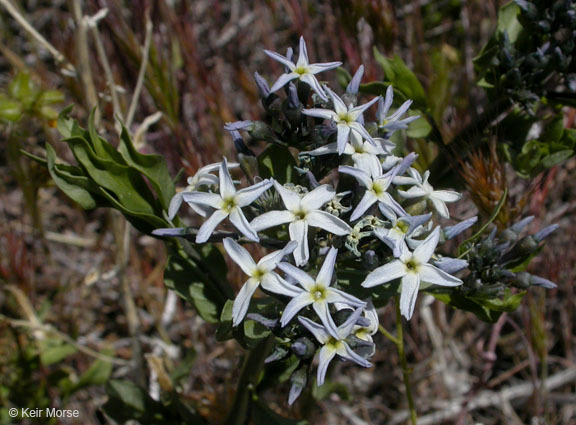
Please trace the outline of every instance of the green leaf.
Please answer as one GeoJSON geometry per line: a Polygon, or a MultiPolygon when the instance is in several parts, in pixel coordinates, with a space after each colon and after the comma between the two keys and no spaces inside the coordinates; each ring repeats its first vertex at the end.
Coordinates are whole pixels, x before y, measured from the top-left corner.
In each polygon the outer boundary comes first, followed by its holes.
{"type": "Polygon", "coordinates": [[[294,174],[294,168],[297,164],[294,158],[288,148],[275,144],[270,144],[258,157],[258,167],[261,178],[273,178],[281,184],[293,182],[294,174]]]}
{"type": "Polygon", "coordinates": [[[523,298],[527,291],[525,291],[518,293],[513,293],[508,289],[505,294],[502,298],[474,298],[474,301],[483,306],[493,311],[500,312],[511,312],[516,310],[520,304],[523,298]]]}
{"type": "Polygon", "coordinates": [[[113,194],[118,203],[125,207],[126,209],[150,214],[154,215],[154,197],[140,174],[134,169],[105,158],[96,155],[93,148],[85,138],[74,136],[64,140],[69,144],[76,159],[85,172],[97,185],[113,194]]]}
{"type": "Polygon", "coordinates": [[[22,115],[22,106],[20,102],[10,99],[4,97],[0,97],[0,120],[11,122],[15,122],[19,121],[22,115]]]}
{"type": "Polygon", "coordinates": [[[42,341],[41,341],[39,349],[40,351],[40,359],[42,364],[46,366],[59,362],[65,358],[77,352],[77,348],[72,345],[56,339],[47,339],[42,341]]]}
{"type": "Polygon", "coordinates": [[[570,149],[566,150],[563,150],[546,156],[542,158],[541,164],[546,168],[550,168],[570,158],[574,153],[574,151],[570,149]]]}
{"type": "Polygon", "coordinates": [[[42,106],[50,105],[60,103],[65,100],[64,95],[61,91],[57,90],[46,90],[41,92],[37,100],[38,103],[42,106]]]}
{"type": "MultiPolygon", "coordinates": [[[[113,369],[113,365],[111,362],[99,359],[92,363],[88,370],[85,371],[74,386],[74,392],[82,388],[95,385],[104,385],[109,379],[113,369]]],[[[101,354],[112,355],[114,351],[108,350],[102,352],[101,354]]]]}
{"type": "Polygon", "coordinates": [[[103,198],[96,195],[97,188],[92,181],[85,176],[80,168],[68,165],[56,164],[56,155],[54,150],[51,145],[46,143],[47,161],[47,168],[55,184],[71,199],[79,204],[85,209],[91,209],[97,206],[107,206],[103,198]]]}
{"type": "Polygon", "coordinates": [[[518,17],[520,13],[520,8],[512,1],[501,7],[498,14],[497,31],[500,34],[507,33],[509,40],[513,44],[517,41],[523,29],[518,17]]]}
{"type": "Polygon", "coordinates": [[[459,292],[456,291],[448,293],[430,292],[433,297],[454,308],[474,313],[480,320],[490,323],[495,323],[501,315],[501,312],[491,310],[491,309],[479,304],[471,299],[466,297],[459,292]]]}
{"type": "Polygon", "coordinates": [[[169,423],[165,413],[167,413],[161,404],[151,398],[145,390],[126,380],[110,380],[106,387],[106,392],[108,396],[108,401],[102,406],[102,410],[109,416],[116,421],[120,423],[124,423],[130,420],[136,420],[143,424],[160,424],[169,423]]]}
{"type": "Polygon", "coordinates": [[[422,113],[417,113],[414,115],[420,115],[420,118],[416,120],[409,124],[407,131],[407,136],[411,138],[424,138],[428,136],[432,130],[432,127],[422,113]]]}
{"type": "Polygon", "coordinates": [[[428,110],[428,105],[424,89],[415,75],[406,65],[400,57],[396,55],[391,59],[384,56],[374,47],[374,54],[377,61],[383,68],[385,81],[393,85],[394,89],[403,93],[408,98],[413,100],[414,104],[417,109],[428,110]]]}
{"type": "Polygon", "coordinates": [[[30,99],[36,96],[36,88],[30,77],[30,74],[25,72],[19,72],[10,83],[8,87],[8,92],[11,97],[23,101],[30,102],[30,99]]]}
{"type": "Polygon", "coordinates": [[[562,114],[559,114],[552,120],[546,123],[543,129],[542,133],[539,138],[540,141],[546,143],[556,142],[561,140],[564,131],[563,118],[562,114]]]}
{"type": "Polygon", "coordinates": [[[171,200],[175,193],[174,184],[169,174],[167,164],[163,156],[151,154],[147,155],[139,153],[134,147],[129,134],[126,128],[122,125],[122,131],[120,139],[120,143],[118,150],[126,162],[126,163],[145,175],[152,185],[159,199],[164,210],[167,210],[171,200]]]}
{"type": "MultiPolygon", "coordinates": [[[[224,294],[222,289],[215,286],[214,282],[207,277],[194,261],[181,250],[173,250],[169,257],[164,276],[164,280],[167,287],[173,290],[181,297],[193,305],[203,319],[210,323],[218,323],[220,315],[227,300],[233,296],[228,286],[228,293],[224,294]]],[[[218,273],[217,277],[225,284],[226,280],[221,278],[226,272],[225,262],[220,254],[211,244],[203,245],[202,261],[206,267],[218,273]]]]}

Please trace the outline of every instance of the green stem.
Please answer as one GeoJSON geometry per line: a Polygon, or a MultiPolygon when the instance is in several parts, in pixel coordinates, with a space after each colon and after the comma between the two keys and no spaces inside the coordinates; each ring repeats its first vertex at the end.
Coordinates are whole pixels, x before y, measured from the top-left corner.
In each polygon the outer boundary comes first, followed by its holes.
{"type": "Polygon", "coordinates": [[[399,298],[400,297],[396,297],[395,308],[396,306],[397,334],[397,342],[396,344],[398,353],[400,358],[404,384],[405,385],[407,402],[409,407],[411,423],[413,425],[417,425],[417,415],[412,394],[410,382],[410,371],[407,365],[407,361],[405,351],[403,335],[402,321],[399,298]]]}
{"type": "Polygon", "coordinates": [[[260,374],[264,366],[264,361],[274,342],[274,336],[270,336],[253,349],[248,352],[242,367],[237,385],[237,389],[231,406],[223,425],[242,425],[248,422],[250,399],[251,394],[258,382],[260,374]]]}

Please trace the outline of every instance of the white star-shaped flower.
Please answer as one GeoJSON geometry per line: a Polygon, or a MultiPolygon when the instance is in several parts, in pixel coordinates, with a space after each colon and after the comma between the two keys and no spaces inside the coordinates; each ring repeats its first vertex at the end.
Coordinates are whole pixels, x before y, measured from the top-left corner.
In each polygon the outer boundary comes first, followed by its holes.
{"type": "Polygon", "coordinates": [[[417,115],[408,117],[404,119],[400,119],[403,114],[408,110],[412,103],[412,100],[407,100],[392,114],[388,116],[387,115],[393,102],[393,88],[390,84],[387,89],[385,99],[380,98],[376,115],[379,128],[387,131],[388,135],[392,135],[396,130],[407,129],[409,124],[420,117],[417,115]]]}
{"type": "Polygon", "coordinates": [[[380,99],[376,97],[366,104],[355,107],[352,105],[346,106],[342,99],[331,90],[326,88],[333,102],[334,110],[317,108],[311,109],[305,109],[301,112],[309,116],[321,118],[333,121],[337,127],[337,151],[340,155],[344,153],[351,131],[358,133],[362,137],[374,145],[376,145],[372,137],[364,127],[361,122],[363,112],[380,99]]]}
{"type": "Polygon", "coordinates": [[[323,346],[320,350],[318,355],[319,363],[317,373],[317,385],[320,386],[324,383],[327,370],[332,359],[337,355],[341,357],[352,361],[364,367],[372,367],[371,363],[353,351],[345,339],[349,337],[363,309],[359,308],[340,326],[337,329],[336,333],[331,332],[324,327],[303,316],[298,318],[301,324],[306,327],[323,346]]]}
{"type": "Polygon", "coordinates": [[[240,290],[234,302],[232,315],[233,319],[233,326],[240,324],[244,318],[248,309],[253,294],[260,285],[266,290],[288,296],[295,296],[299,294],[295,286],[288,283],[273,271],[277,266],[283,257],[293,252],[296,247],[296,242],[290,242],[283,249],[271,253],[261,258],[256,264],[247,250],[230,238],[224,238],[223,244],[227,253],[232,259],[249,277],[240,290]]]}
{"type": "MultiPolygon", "coordinates": [[[[357,132],[351,132],[350,136],[350,140],[346,143],[343,154],[351,156],[352,159],[357,168],[369,170],[371,175],[379,175],[382,169],[382,164],[379,159],[378,155],[389,155],[389,149],[395,146],[392,142],[381,138],[374,138],[375,144],[365,141],[357,132]]],[[[338,142],[334,142],[305,153],[312,156],[318,156],[338,153],[338,142]]]]}
{"type": "Polygon", "coordinates": [[[288,263],[281,263],[277,266],[299,284],[302,289],[296,287],[298,292],[286,306],[281,318],[281,325],[284,326],[304,307],[311,305],[325,327],[330,330],[333,335],[337,335],[337,328],[330,314],[328,304],[331,303],[342,303],[354,307],[364,307],[366,304],[359,299],[340,290],[331,287],[332,278],[334,271],[336,258],[338,250],[332,247],[327,255],[319,272],[315,279],[300,269],[288,263]]]}
{"type": "Polygon", "coordinates": [[[401,247],[403,242],[411,242],[409,238],[417,229],[421,228],[423,224],[430,220],[432,213],[429,213],[424,215],[412,216],[408,215],[394,219],[390,217],[390,228],[381,227],[374,230],[374,234],[387,245],[392,249],[395,257],[399,257],[401,253],[401,247]]]}
{"type": "Polygon", "coordinates": [[[315,74],[338,67],[343,63],[337,62],[310,64],[309,61],[305,42],[303,37],[300,37],[299,52],[299,56],[296,64],[290,59],[275,52],[263,50],[269,57],[280,62],[286,66],[289,72],[281,75],[269,90],[273,92],[284,86],[294,79],[298,79],[308,84],[324,101],[328,100],[326,95],[321,85],[315,76],[315,74]]]}
{"type": "Polygon", "coordinates": [[[415,168],[410,168],[409,171],[411,177],[396,177],[393,182],[397,185],[414,185],[407,191],[398,190],[398,192],[401,197],[409,199],[416,198],[424,198],[430,200],[434,208],[442,218],[446,218],[450,217],[446,203],[456,202],[461,198],[461,194],[455,191],[439,190],[435,190],[428,182],[428,180],[430,173],[427,169],[422,176],[415,168]]]}
{"type": "MultiPolygon", "coordinates": [[[[197,190],[199,187],[204,186],[218,185],[218,178],[211,173],[215,171],[220,167],[220,163],[213,163],[199,168],[194,176],[188,177],[187,182],[188,186],[180,192],[174,195],[170,203],[168,213],[168,217],[171,221],[175,216],[183,201],[184,193],[197,190]]],[[[201,205],[190,203],[190,206],[195,212],[204,217],[206,216],[209,209],[201,205]]],[[[228,169],[239,167],[239,163],[228,163],[228,169]]]]}
{"type": "Polygon", "coordinates": [[[428,263],[433,255],[439,240],[440,228],[436,227],[432,233],[411,253],[405,243],[401,243],[401,252],[399,258],[372,271],[366,278],[362,284],[362,286],[367,288],[377,286],[396,279],[401,278],[400,308],[402,315],[409,320],[412,317],[419,288],[421,282],[450,287],[461,285],[463,283],[461,279],[455,277],[428,263]]]}
{"type": "Polygon", "coordinates": [[[267,212],[255,218],[250,224],[256,232],[290,222],[289,229],[290,239],[298,242],[298,246],[293,254],[298,266],[306,263],[309,257],[308,238],[308,226],[321,228],[333,234],[341,236],[350,233],[351,229],[344,221],[325,211],[319,210],[322,206],[334,199],[336,193],[334,189],[328,185],[320,185],[310,192],[302,196],[284,187],[275,181],[274,186],[280,195],[287,210],[267,212]]]}
{"type": "Polygon", "coordinates": [[[212,214],[202,225],[197,234],[196,243],[201,243],[206,242],[218,224],[228,217],[231,223],[248,239],[254,241],[259,241],[258,235],[251,227],[241,209],[254,201],[272,186],[273,182],[267,179],[252,186],[237,191],[228,170],[227,161],[224,157],[219,169],[219,194],[214,193],[196,192],[188,192],[184,193],[183,198],[187,203],[204,205],[212,208],[215,210],[212,214]]]}
{"type": "Polygon", "coordinates": [[[363,197],[353,212],[350,221],[354,221],[361,217],[373,204],[378,203],[382,213],[387,216],[403,216],[407,214],[402,208],[387,191],[395,175],[394,169],[383,175],[381,171],[378,175],[374,176],[370,175],[369,171],[349,166],[341,166],[337,169],[341,173],[348,174],[354,177],[362,185],[366,188],[366,190],[363,197]]]}

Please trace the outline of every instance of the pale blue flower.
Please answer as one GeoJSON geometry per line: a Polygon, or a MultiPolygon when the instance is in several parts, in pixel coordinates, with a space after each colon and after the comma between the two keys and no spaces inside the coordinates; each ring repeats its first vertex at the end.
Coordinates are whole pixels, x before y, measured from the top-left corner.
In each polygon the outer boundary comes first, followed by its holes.
{"type": "Polygon", "coordinates": [[[327,212],[320,209],[323,205],[333,200],[336,195],[335,190],[328,185],[322,185],[302,196],[274,181],[274,186],[280,195],[287,210],[277,211],[269,211],[257,217],[251,222],[251,226],[255,231],[259,231],[290,222],[289,229],[290,239],[298,242],[298,247],[293,253],[297,265],[299,266],[307,262],[309,257],[308,238],[308,226],[317,227],[339,236],[348,234],[351,230],[350,226],[342,220],[327,212]]]}
{"type": "Polygon", "coordinates": [[[196,243],[202,243],[207,241],[219,223],[228,217],[231,223],[248,239],[254,241],[259,241],[258,235],[251,227],[243,213],[241,208],[249,205],[259,197],[272,186],[273,182],[267,179],[249,187],[237,191],[228,170],[227,161],[224,157],[219,169],[219,194],[214,193],[196,192],[187,192],[183,194],[184,201],[190,204],[200,204],[213,208],[214,212],[202,225],[197,234],[196,243]]]}
{"type": "MultiPolygon", "coordinates": [[[[382,166],[378,155],[388,155],[389,149],[394,146],[391,142],[380,138],[374,138],[375,145],[364,140],[361,135],[355,132],[351,132],[349,141],[346,143],[343,154],[351,156],[356,167],[368,171],[372,175],[376,175],[381,174],[382,166]]],[[[319,156],[329,154],[334,154],[338,153],[338,143],[334,142],[305,153],[311,156],[319,156]]]]}
{"type": "Polygon", "coordinates": [[[412,316],[421,282],[443,286],[453,287],[463,284],[462,280],[447,273],[429,263],[439,240],[440,228],[436,227],[432,233],[411,253],[405,243],[401,245],[401,252],[399,258],[377,268],[368,275],[361,286],[368,288],[386,283],[396,279],[401,279],[400,309],[403,316],[409,320],[412,316]]]}
{"type": "Polygon", "coordinates": [[[398,194],[402,197],[407,199],[418,198],[423,198],[431,201],[434,208],[442,218],[446,218],[450,217],[446,203],[456,202],[461,198],[461,194],[455,191],[439,190],[435,190],[428,182],[428,180],[430,173],[427,169],[422,176],[414,167],[409,169],[410,177],[396,177],[393,182],[397,185],[414,185],[407,191],[398,190],[398,194]]]}
{"type": "Polygon", "coordinates": [[[358,308],[341,326],[337,327],[336,332],[332,332],[324,326],[320,325],[305,317],[299,317],[299,322],[309,330],[319,342],[323,345],[319,352],[318,358],[319,362],[317,373],[317,385],[320,386],[324,383],[327,370],[332,359],[337,355],[341,357],[352,361],[363,367],[372,367],[371,363],[353,351],[346,340],[350,336],[355,325],[362,312],[362,308],[358,308]]]}
{"type": "Polygon", "coordinates": [[[288,263],[281,263],[277,266],[292,279],[299,284],[301,288],[297,287],[298,294],[292,298],[285,308],[281,318],[281,325],[285,326],[300,310],[309,305],[311,305],[323,324],[333,335],[337,335],[337,328],[330,314],[328,305],[331,303],[342,303],[354,307],[364,307],[365,303],[357,298],[331,286],[332,277],[334,272],[337,253],[337,249],[331,248],[326,256],[323,264],[315,279],[300,269],[288,263]]]}
{"type": "MultiPolygon", "coordinates": [[[[183,198],[185,193],[194,191],[203,186],[218,185],[218,178],[211,173],[219,169],[221,163],[214,163],[201,167],[194,176],[188,177],[187,182],[187,187],[182,191],[175,194],[170,203],[168,211],[168,217],[171,221],[175,217],[184,199],[183,198]]],[[[203,217],[205,217],[210,210],[210,209],[202,205],[198,205],[193,203],[189,203],[190,207],[197,213],[203,217]]],[[[229,169],[238,167],[239,163],[228,163],[227,165],[229,169]]]]}
{"type": "Polygon", "coordinates": [[[394,93],[393,92],[393,88],[390,84],[387,89],[385,99],[380,98],[376,115],[377,119],[377,123],[379,128],[386,131],[389,135],[393,134],[395,131],[408,128],[408,124],[420,117],[417,115],[408,117],[404,119],[400,119],[406,112],[412,104],[412,100],[406,100],[392,115],[387,115],[393,102],[394,93]]]}
{"type": "Polygon", "coordinates": [[[261,258],[256,264],[247,250],[230,238],[224,238],[223,244],[226,251],[232,259],[249,277],[240,290],[234,302],[232,314],[233,322],[233,326],[240,324],[244,318],[248,309],[250,301],[254,293],[259,286],[269,291],[289,296],[294,296],[298,294],[295,287],[285,281],[273,271],[285,256],[293,252],[296,247],[296,242],[290,242],[283,249],[271,253],[261,258]]]}
{"type": "Polygon", "coordinates": [[[267,55],[273,59],[283,64],[287,67],[287,73],[281,75],[269,90],[274,92],[287,84],[294,79],[298,79],[308,84],[324,101],[328,100],[324,91],[320,83],[314,75],[324,71],[336,68],[343,63],[337,62],[310,64],[305,43],[304,38],[300,36],[299,55],[297,62],[295,63],[289,58],[272,51],[264,50],[267,55]]]}
{"type": "Polygon", "coordinates": [[[380,171],[379,175],[373,176],[367,171],[358,168],[347,166],[340,166],[337,170],[341,173],[348,174],[352,176],[362,185],[366,188],[365,193],[353,212],[350,221],[354,221],[361,217],[371,206],[377,202],[382,212],[387,216],[393,215],[403,216],[407,214],[387,191],[393,180],[395,175],[395,169],[385,174],[380,171]]]}
{"type": "Polygon", "coordinates": [[[379,100],[376,97],[366,104],[354,107],[353,105],[346,106],[342,99],[327,87],[326,89],[333,102],[334,110],[316,108],[312,109],[305,109],[301,112],[306,115],[330,120],[336,124],[337,128],[337,150],[340,155],[344,153],[351,131],[358,133],[362,137],[375,145],[373,138],[361,123],[362,113],[379,100]]]}

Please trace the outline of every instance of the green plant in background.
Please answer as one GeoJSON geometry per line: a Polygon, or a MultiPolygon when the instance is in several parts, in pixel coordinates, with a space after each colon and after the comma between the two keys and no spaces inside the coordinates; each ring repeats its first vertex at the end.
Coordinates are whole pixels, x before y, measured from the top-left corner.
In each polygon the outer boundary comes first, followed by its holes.
{"type": "Polygon", "coordinates": [[[25,142],[27,138],[35,136],[30,130],[40,127],[48,128],[53,125],[58,115],[58,111],[55,106],[63,101],[63,92],[56,90],[44,90],[34,83],[29,72],[20,72],[15,75],[5,91],[0,91],[0,129],[4,134],[6,141],[6,159],[11,172],[21,188],[25,199],[27,208],[32,217],[34,225],[37,231],[42,232],[42,221],[37,205],[38,190],[45,180],[45,170],[23,159],[21,149],[26,147],[25,142]]]}

